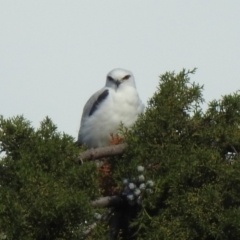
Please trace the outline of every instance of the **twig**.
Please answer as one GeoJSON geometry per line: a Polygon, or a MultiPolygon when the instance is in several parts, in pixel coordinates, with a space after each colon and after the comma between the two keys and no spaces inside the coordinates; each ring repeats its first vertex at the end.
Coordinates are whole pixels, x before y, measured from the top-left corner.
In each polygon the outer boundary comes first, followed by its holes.
{"type": "Polygon", "coordinates": [[[89,226],[87,227],[86,228],[83,232],[83,235],[88,235],[97,225],[97,223],[94,223],[89,226]]]}
{"type": "MultiPolygon", "coordinates": [[[[102,215],[101,219],[97,220],[100,221],[107,221],[112,213],[112,208],[107,208],[105,213],[102,215]]],[[[97,227],[97,224],[99,223],[95,222],[94,223],[86,227],[83,231],[83,235],[86,235],[90,234],[92,230],[96,227],[97,227]]]]}
{"type": "Polygon", "coordinates": [[[235,154],[237,155],[238,153],[235,148],[234,146],[230,145],[235,154]]]}
{"type": "Polygon", "coordinates": [[[122,143],[124,144],[115,145],[104,147],[94,149],[90,149],[83,152],[78,156],[77,161],[78,162],[82,163],[83,161],[90,160],[100,159],[106,157],[115,156],[123,154],[124,150],[126,149],[127,145],[126,143],[122,143]]]}

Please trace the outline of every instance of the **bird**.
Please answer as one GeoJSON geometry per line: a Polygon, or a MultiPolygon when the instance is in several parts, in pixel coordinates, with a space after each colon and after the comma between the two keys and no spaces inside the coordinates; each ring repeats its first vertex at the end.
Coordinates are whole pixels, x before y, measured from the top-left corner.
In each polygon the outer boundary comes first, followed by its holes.
{"type": "Polygon", "coordinates": [[[83,110],[78,137],[77,144],[80,145],[86,144],[88,148],[93,148],[104,147],[110,145],[111,137],[117,134],[121,122],[125,127],[130,128],[134,124],[138,117],[138,115],[144,112],[144,105],[141,100],[137,91],[134,77],[131,71],[119,68],[115,68],[107,74],[105,86],[101,89],[92,95],[86,103],[83,110]]]}

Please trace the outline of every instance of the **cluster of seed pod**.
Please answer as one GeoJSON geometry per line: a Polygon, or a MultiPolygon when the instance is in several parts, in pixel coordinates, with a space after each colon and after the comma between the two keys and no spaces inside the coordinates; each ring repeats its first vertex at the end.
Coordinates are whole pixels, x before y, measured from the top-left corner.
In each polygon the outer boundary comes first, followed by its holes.
{"type": "Polygon", "coordinates": [[[155,183],[151,180],[146,181],[144,174],[143,176],[144,168],[143,166],[139,166],[138,165],[137,170],[139,174],[135,179],[135,177],[129,180],[130,179],[123,179],[124,191],[123,189],[122,195],[125,196],[126,196],[127,200],[130,205],[141,204],[142,196],[143,198],[143,193],[151,194],[153,192],[152,188],[154,184],[155,183]]]}
{"type": "MultiPolygon", "coordinates": [[[[125,178],[122,181],[124,188],[121,194],[127,201],[131,206],[138,204],[140,205],[142,200],[144,196],[144,194],[149,194],[153,193],[152,187],[154,186],[154,182],[152,180],[148,180],[146,181],[144,174],[143,176],[144,171],[144,167],[142,166],[137,166],[138,176],[130,179],[125,178]]],[[[102,215],[96,212],[94,215],[94,217],[96,220],[100,220],[102,217],[102,215]]]]}

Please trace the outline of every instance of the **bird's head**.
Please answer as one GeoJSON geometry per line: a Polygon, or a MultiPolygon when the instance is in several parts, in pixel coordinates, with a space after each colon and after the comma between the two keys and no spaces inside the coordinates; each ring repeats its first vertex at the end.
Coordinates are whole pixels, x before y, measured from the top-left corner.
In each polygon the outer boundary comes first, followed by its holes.
{"type": "Polygon", "coordinates": [[[126,86],[130,86],[136,88],[135,83],[134,77],[132,73],[130,71],[118,68],[119,69],[114,69],[108,73],[106,81],[106,87],[114,88],[116,90],[120,87],[126,86]]]}

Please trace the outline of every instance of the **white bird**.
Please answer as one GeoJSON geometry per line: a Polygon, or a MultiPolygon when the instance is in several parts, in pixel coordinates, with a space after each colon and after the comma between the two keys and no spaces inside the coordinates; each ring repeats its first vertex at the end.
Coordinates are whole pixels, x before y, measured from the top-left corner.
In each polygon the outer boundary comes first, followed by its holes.
{"type": "Polygon", "coordinates": [[[78,145],[85,144],[90,148],[94,148],[108,146],[111,140],[111,134],[116,135],[117,133],[121,122],[127,128],[132,126],[137,119],[138,115],[144,112],[144,106],[140,99],[137,91],[133,74],[129,71],[122,69],[114,69],[107,74],[105,87],[93,94],[84,106],[78,138],[78,145]]]}

